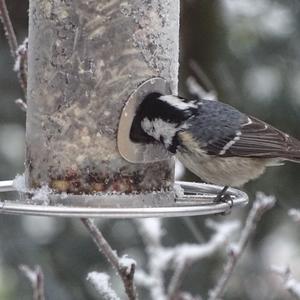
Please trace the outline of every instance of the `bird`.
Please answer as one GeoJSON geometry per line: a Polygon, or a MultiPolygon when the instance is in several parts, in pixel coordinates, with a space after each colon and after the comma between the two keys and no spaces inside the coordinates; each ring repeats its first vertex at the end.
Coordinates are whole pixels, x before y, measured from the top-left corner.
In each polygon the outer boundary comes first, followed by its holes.
{"type": "Polygon", "coordinates": [[[135,143],[158,143],[163,145],[167,151],[176,156],[183,165],[205,182],[224,187],[215,200],[220,201],[229,187],[240,187],[249,181],[262,175],[267,167],[280,165],[287,161],[300,163],[300,141],[259,119],[241,112],[235,108],[222,102],[202,99],[187,99],[174,95],[165,95],[155,92],[147,95],[138,107],[134,116],[130,132],[130,140],[135,143]]]}

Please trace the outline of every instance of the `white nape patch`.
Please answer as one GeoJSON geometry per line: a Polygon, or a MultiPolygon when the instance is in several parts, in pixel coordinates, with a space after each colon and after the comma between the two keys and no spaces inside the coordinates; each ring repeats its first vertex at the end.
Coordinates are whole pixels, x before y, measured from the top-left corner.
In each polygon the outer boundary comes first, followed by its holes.
{"type": "Polygon", "coordinates": [[[228,149],[230,149],[231,146],[239,140],[241,135],[241,131],[237,131],[236,134],[237,135],[233,138],[235,139],[233,139],[227,143],[225,145],[221,151],[220,150],[219,155],[224,155],[228,149]]]}
{"type": "Polygon", "coordinates": [[[197,108],[197,104],[195,102],[197,101],[184,102],[183,99],[181,99],[175,96],[171,95],[167,95],[159,97],[160,100],[165,102],[172,106],[181,110],[184,110],[192,108],[197,108]]]}
{"type": "Polygon", "coordinates": [[[148,135],[152,136],[155,140],[160,141],[161,135],[163,138],[164,145],[168,147],[172,144],[172,140],[175,135],[180,129],[185,128],[185,126],[179,126],[178,128],[177,124],[168,122],[161,119],[157,118],[151,121],[147,118],[144,118],[141,123],[142,128],[148,135]]]}

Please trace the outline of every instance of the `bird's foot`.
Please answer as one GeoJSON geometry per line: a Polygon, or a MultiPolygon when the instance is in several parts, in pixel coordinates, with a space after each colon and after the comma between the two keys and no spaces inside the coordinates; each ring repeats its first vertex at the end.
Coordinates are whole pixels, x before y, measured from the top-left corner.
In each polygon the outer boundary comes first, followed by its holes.
{"type": "Polygon", "coordinates": [[[217,203],[224,203],[228,204],[230,209],[233,207],[233,201],[230,195],[226,194],[224,194],[219,197],[217,196],[214,202],[217,203]]]}
{"type": "Polygon", "coordinates": [[[226,194],[226,192],[228,188],[228,186],[225,186],[218,194],[214,200],[215,203],[225,203],[229,205],[229,209],[222,214],[226,215],[229,214],[231,211],[232,206],[233,208],[233,201],[230,195],[228,194],[226,194]]]}

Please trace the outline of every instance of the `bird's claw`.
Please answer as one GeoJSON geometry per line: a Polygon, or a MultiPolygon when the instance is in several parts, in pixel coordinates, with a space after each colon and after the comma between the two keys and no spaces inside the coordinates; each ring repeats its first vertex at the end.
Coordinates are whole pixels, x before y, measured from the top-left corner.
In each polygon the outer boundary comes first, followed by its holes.
{"type": "Polygon", "coordinates": [[[232,197],[228,194],[224,194],[220,193],[214,200],[215,203],[225,203],[229,205],[228,209],[222,213],[222,215],[226,215],[230,214],[231,210],[233,206],[233,201],[232,197]]]}

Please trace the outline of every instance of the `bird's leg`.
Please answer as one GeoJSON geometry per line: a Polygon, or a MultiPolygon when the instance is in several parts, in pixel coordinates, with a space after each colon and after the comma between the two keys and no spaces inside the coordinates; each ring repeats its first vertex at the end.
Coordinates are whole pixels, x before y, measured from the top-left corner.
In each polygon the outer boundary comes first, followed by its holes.
{"type": "Polygon", "coordinates": [[[218,194],[214,200],[215,203],[219,203],[222,202],[226,203],[230,202],[230,209],[233,206],[233,202],[229,194],[228,196],[226,193],[227,189],[228,191],[229,186],[224,186],[223,188],[218,194]]]}

